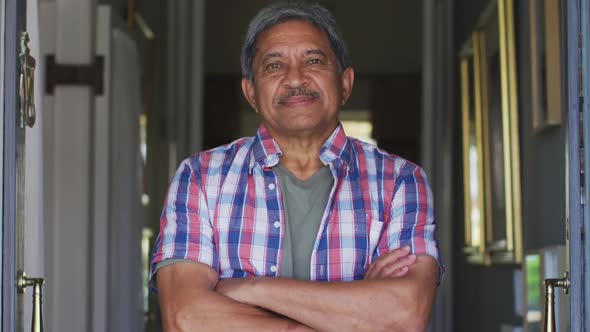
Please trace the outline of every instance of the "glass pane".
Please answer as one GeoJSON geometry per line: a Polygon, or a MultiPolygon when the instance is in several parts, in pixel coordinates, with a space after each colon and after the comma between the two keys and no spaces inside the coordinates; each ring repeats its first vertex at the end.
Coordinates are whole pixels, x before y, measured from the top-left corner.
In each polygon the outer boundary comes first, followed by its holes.
{"type": "Polygon", "coordinates": [[[477,135],[476,108],[476,98],[474,68],[473,58],[470,58],[468,67],[469,69],[469,119],[469,187],[471,210],[470,216],[471,246],[478,247],[481,245],[481,228],[482,222],[480,206],[481,200],[480,194],[482,185],[479,171],[482,166],[481,163],[477,135]]]}
{"type": "Polygon", "coordinates": [[[526,301],[527,307],[526,316],[526,320],[528,328],[528,332],[541,332],[542,304],[542,288],[541,259],[539,254],[526,255],[525,261],[526,289],[526,301]]]}

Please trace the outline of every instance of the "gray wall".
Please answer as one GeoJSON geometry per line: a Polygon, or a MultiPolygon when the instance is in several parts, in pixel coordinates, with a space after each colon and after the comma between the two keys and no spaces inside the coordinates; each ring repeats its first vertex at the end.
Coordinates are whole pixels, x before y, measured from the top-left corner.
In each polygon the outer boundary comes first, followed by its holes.
{"type": "MultiPolygon", "coordinates": [[[[529,37],[528,1],[515,1],[515,29],[517,45],[517,71],[519,102],[519,123],[521,154],[521,168],[524,246],[525,252],[551,245],[565,243],[565,125],[547,130],[537,134],[533,131],[531,110],[530,65],[528,59],[530,55],[529,37]]],[[[454,299],[455,331],[499,331],[502,324],[520,325],[522,318],[515,313],[513,273],[521,266],[504,266],[482,267],[468,264],[461,250],[463,241],[463,217],[455,225],[455,266],[453,278],[454,286],[454,299]]],[[[455,0],[455,48],[456,54],[475,26],[480,14],[490,1],[484,0],[455,0]]],[[[455,175],[457,180],[457,197],[462,197],[462,170],[458,168],[455,175]]],[[[455,60],[455,74],[456,100],[459,100],[458,62],[455,60]]],[[[463,206],[463,199],[456,199],[455,208],[462,216],[463,206]]],[[[461,148],[459,143],[455,150],[456,159],[461,160],[461,148]]],[[[458,108],[455,119],[458,128],[460,128],[460,113],[458,108]]],[[[460,132],[457,131],[456,141],[461,142],[460,132]]]]}

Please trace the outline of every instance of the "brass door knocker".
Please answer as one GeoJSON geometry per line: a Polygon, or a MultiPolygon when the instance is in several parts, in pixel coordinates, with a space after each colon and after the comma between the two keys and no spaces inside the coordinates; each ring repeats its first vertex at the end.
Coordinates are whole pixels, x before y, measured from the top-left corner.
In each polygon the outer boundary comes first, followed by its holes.
{"type": "Polygon", "coordinates": [[[27,32],[22,32],[20,40],[20,51],[19,55],[20,65],[19,86],[20,102],[19,126],[23,129],[26,126],[33,127],[36,116],[36,110],[34,100],[34,72],[36,65],[36,61],[30,54],[30,50],[28,46],[29,37],[27,32]]]}

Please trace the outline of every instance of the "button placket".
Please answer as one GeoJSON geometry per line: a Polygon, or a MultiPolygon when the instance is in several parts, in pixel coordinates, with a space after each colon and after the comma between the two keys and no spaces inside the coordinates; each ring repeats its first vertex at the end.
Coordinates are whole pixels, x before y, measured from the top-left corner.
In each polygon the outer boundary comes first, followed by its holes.
{"type": "Polygon", "coordinates": [[[281,249],[280,247],[282,242],[281,235],[281,217],[279,193],[277,189],[278,184],[278,180],[276,175],[272,169],[269,168],[264,171],[265,185],[266,203],[268,222],[272,225],[269,225],[267,238],[269,245],[267,248],[267,273],[270,275],[277,275],[281,249]]]}

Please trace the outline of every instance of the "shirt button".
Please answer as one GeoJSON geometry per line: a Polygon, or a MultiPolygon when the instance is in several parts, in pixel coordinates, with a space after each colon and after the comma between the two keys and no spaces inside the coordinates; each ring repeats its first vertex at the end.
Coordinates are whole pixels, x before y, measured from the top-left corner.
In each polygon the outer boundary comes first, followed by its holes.
{"type": "Polygon", "coordinates": [[[269,191],[270,190],[274,190],[275,188],[275,184],[274,183],[270,183],[268,186],[269,191]]]}
{"type": "Polygon", "coordinates": [[[274,273],[275,272],[277,271],[277,266],[274,265],[270,267],[270,271],[274,273]]]}
{"type": "Polygon", "coordinates": [[[275,221],[274,223],[274,227],[276,228],[280,228],[280,222],[279,221],[275,221]]]}

